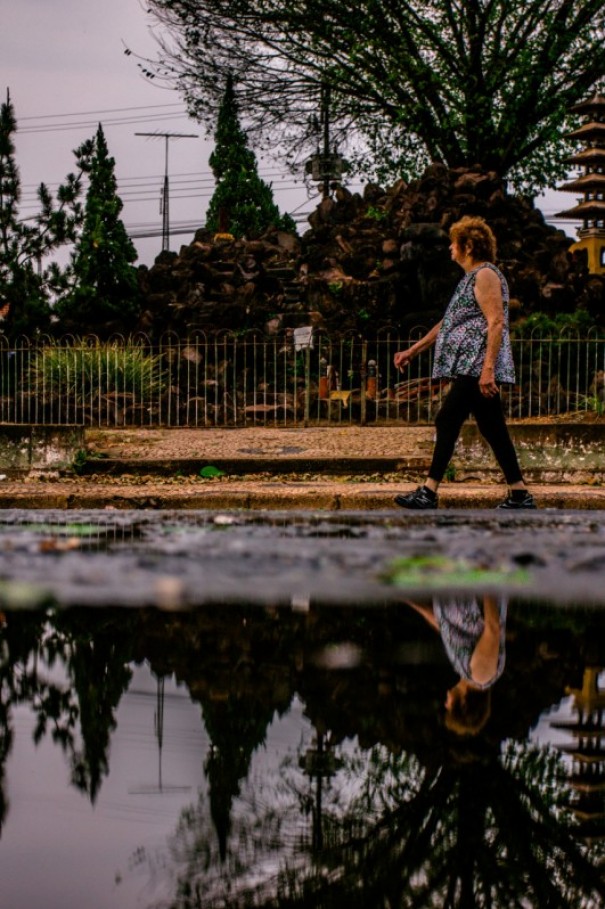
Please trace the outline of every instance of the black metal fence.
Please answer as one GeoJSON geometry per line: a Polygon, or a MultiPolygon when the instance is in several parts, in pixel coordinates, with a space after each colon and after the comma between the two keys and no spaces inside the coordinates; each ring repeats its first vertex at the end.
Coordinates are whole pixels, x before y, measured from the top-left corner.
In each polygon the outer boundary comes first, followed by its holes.
{"type": "MultiPolygon", "coordinates": [[[[393,368],[393,354],[417,339],[425,331],[420,328],[404,338],[387,330],[371,341],[354,334],[334,338],[317,331],[299,329],[268,337],[257,333],[195,333],[184,339],[170,333],[156,340],[142,335],[100,341],[97,337],[21,338],[12,343],[0,337],[0,423],[16,424],[201,427],[222,426],[384,424],[397,422],[424,423],[432,420],[447,383],[431,379],[432,351],[419,356],[404,375],[393,368]]],[[[518,384],[502,392],[509,417],[544,417],[590,411],[600,414],[605,408],[605,340],[596,333],[583,337],[570,332],[555,336],[537,334],[513,341],[518,384]]]]}

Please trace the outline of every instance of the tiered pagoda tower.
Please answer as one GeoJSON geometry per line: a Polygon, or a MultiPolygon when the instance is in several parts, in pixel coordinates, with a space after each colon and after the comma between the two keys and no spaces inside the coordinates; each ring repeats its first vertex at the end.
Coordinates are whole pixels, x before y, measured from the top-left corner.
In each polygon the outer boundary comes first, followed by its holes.
{"type": "Polygon", "coordinates": [[[584,669],[582,687],[578,689],[568,688],[567,693],[572,696],[575,716],[571,722],[551,722],[552,727],[567,731],[575,739],[570,745],[557,745],[558,750],[569,755],[571,759],[570,784],[574,794],[568,805],[577,819],[576,835],[587,843],[605,840],[605,692],[599,688],[599,678],[603,670],[603,666],[589,666],[584,669]]]}
{"type": "Polygon", "coordinates": [[[555,217],[581,220],[584,224],[578,231],[579,240],[570,247],[570,252],[586,249],[588,257],[588,269],[591,274],[605,274],[605,96],[597,91],[592,97],[573,106],[571,111],[588,117],[588,121],[574,131],[568,134],[568,138],[580,140],[585,145],[579,152],[567,159],[568,163],[578,166],[584,170],[578,178],[558,188],[562,191],[581,193],[584,198],[572,208],[558,213],[555,217]]]}

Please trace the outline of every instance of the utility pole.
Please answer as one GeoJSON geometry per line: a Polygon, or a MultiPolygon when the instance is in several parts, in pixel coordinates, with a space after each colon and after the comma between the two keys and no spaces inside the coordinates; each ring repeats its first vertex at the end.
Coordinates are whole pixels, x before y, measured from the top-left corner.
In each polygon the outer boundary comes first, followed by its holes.
{"type": "Polygon", "coordinates": [[[169,139],[192,138],[200,138],[195,134],[187,134],[168,132],[138,132],[134,135],[150,138],[164,138],[165,142],[165,168],[163,186],[161,200],[162,226],[162,251],[169,250],[170,226],[169,203],[169,170],[168,163],[169,139]]]}
{"type": "MultiPolygon", "coordinates": [[[[323,83],[321,91],[321,116],[323,131],[323,154],[325,163],[330,161],[330,98],[331,92],[329,83],[323,83]]],[[[330,171],[332,168],[328,165],[326,168],[326,177],[324,181],[322,195],[324,199],[328,198],[330,194],[330,171]]]]}
{"type": "Polygon", "coordinates": [[[339,182],[346,162],[337,151],[335,146],[331,152],[330,145],[330,110],[331,92],[330,85],[326,82],[321,84],[320,99],[320,119],[316,120],[316,126],[318,137],[316,153],[309,158],[305,166],[305,172],[310,175],[311,179],[320,183],[322,191],[322,197],[325,201],[331,195],[331,181],[339,182]],[[320,137],[324,146],[320,149],[320,137]]]}

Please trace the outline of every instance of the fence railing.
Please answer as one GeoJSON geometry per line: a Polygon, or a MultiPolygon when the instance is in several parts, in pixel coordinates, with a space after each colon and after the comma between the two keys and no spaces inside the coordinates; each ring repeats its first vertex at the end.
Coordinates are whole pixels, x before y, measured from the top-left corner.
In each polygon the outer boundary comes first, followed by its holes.
{"type": "MultiPolygon", "coordinates": [[[[0,423],[67,425],[201,427],[222,426],[385,424],[398,422],[423,423],[432,421],[447,383],[431,380],[432,350],[416,358],[404,375],[393,368],[393,354],[419,338],[423,328],[404,338],[387,330],[371,341],[352,334],[334,338],[317,331],[304,333],[292,331],[269,337],[257,333],[208,335],[197,333],[184,338],[169,334],[153,340],[145,336],[117,337],[101,342],[97,337],[21,338],[11,343],[0,337],[0,423]]],[[[605,409],[605,340],[596,332],[585,337],[567,333],[556,336],[537,335],[512,341],[517,371],[517,385],[502,391],[508,417],[544,417],[605,409]]]]}

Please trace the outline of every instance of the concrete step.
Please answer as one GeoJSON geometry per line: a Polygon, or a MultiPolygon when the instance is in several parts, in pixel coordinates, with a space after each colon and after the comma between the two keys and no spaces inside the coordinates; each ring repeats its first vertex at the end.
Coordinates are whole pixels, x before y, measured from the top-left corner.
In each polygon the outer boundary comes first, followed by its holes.
{"type": "MultiPolygon", "coordinates": [[[[223,477],[217,480],[176,479],[129,482],[123,479],[74,478],[70,480],[18,483],[3,482],[0,486],[0,509],[138,509],[267,510],[288,511],[297,510],[354,512],[383,511],[385,518],[394,513],[410,521],[423,520],[429,527],[436,519],[449,521],[449,510],[492,510],[504,498],[505,486],[501,483],[464,484],[446,483],[441,486],[438,512],[407,512],[393,504],[397,492],[410,491],[414,484],[404,479],[399,483],[313,480],[255,480],[223,477]]],[[[525,524],[542,518],[547,509],[588,512],[605,510],[605,490],[583,486],[532,486],[539,511],[497,513],[501,519],[525,524]]]]}
{"type": "MultiPolygon", "coordinates": [[[[432,459],[425,454],[416,454],[399,458],[381,457],[355,458],[280,457],[140,458],[92,458],[78,467],[80,476],[123,476],[127,475],[167,477],[174,476],[198,476],[204,467],[211,466],[228,476],[249,476],[269,474],[273,476],[310,475],[322,477],[354,477],[400,474],[402,478],[422,478],[428,471],[432,459]]],[[[605,486],[605,468],[545,464],[522,468],[526,482],[533,484],[605,486]]],[[[480,482],[502,484],[502,472],[496,464],[474,463],[458,463],[454,460],[446,477],[454,483],[480,482]]]]}
{"type": "Polygon", "coordinates": [[[84,463],[78,471],[82,476],[101,475],[121,475],[125,474],[166,476],[181,475],[197,475],[203,467],[210,465],[230,475],[271,474],[277,475],[314,473],[328,476],[381,474],[408,471],[425,472],[431,461],[424,453],[398,458],[370,457],[366,458],[304,457],[280,457],[262,456],[258,457],[164,458],[92,458],[84,463]]]}

